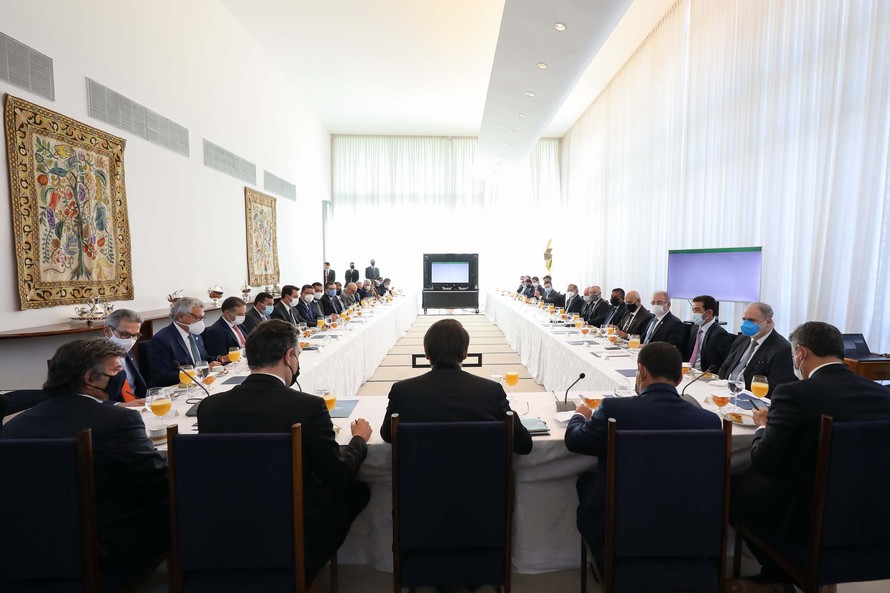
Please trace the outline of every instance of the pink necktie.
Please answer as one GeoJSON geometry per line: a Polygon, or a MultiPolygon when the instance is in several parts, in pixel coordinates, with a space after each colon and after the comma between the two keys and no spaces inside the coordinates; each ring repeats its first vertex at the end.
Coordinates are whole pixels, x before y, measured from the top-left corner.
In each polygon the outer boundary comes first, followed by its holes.
{"type": "Polygon", "coordinates": [[[689,362],[694,365],[699,353],[700,348],[703,336],[703,332],[701,328],[699,328],[697,334],[695,343],[693,351],[689,362]]]}

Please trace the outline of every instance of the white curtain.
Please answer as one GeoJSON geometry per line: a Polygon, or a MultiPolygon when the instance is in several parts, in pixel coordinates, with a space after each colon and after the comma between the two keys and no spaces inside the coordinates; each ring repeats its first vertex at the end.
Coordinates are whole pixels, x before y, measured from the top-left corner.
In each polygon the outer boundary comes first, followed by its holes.
{"type": "Polygon", "coordinates": [[[541,225],[542,216],[559,205],[559,139],[542,139],[525,161],[505,169],[493,179],[483,179],[476,174],[476,138],[457,138],[334,136],[332,140],[332,211],[327,231],[326,255],[333,268],[339,272],[353,260],[362,275],[372,256],[383,275],[392,277],[394,284],[416,292],[422,287],[422,254],[427,253],[479,253],[480,290],[517,286],[520,273],[543,274],[543,255],[547,241],[557,229],[541,225]]]}
{"type": "MultiPolygon", "coordinates": [[[[578,242],[571,268],[585,271],[584,281],[641,290],[644,298],[665,284],[668,249],[763,245],[762,299],[773,305],[779,330],[786,334],[802,321],[817,319],[833,323],[843,331],[864,332],[874,350],[890,352],[890,49],[890,4],[884,0],[683,0],[674,7],[564,138],[561,153],[564,204],[574,216],[587,221],[592,232],[578,242]]],[[[721,318],[738,318],[742,307],[724,307],[721,318]]],[[[683,303],[674,303],[681,316],[689,310],[683,303]]]]}

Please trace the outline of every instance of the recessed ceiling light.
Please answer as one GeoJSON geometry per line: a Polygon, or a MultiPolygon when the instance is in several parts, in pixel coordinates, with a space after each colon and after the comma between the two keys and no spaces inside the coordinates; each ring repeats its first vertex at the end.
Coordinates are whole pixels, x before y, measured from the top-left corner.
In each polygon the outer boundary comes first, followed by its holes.
{"type": "Polygon", "coordinates": [[[557,31],[561,32],[566,30],[566,25],[560,22],[556,22],[555,24],[554,22],[554,29],[557,31]]]}
{"type": "Polygon", "coordinates": [[[525,118],[526,117],[524,113],[516,113],[516,116],[521,119],[525,118]]]}
{"type": "Polygon", "coordinates": [[[542,70],[545,70],[549,68],[548,64],[541,62],[537,64],[537,67],[542,70]]]}
{"type": "Polygon", "coordinates": [[[534,97],[537,95],[532,91],[526,91],[525,94],[528,97],[534,97]]]}
{"type": "Polygon", "coordinates": [[[517,134],[520,132],[516,129],[511,129],[511,133],[513,134],[517,134]]]}

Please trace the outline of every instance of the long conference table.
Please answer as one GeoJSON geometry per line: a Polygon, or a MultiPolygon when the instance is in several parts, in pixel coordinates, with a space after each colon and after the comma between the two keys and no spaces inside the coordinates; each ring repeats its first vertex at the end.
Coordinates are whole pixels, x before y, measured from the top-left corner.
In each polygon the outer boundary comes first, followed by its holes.
{"type": "MultiPolygon", "coordinates": [[[[531,454],[513,457],[516,482],[512,564],[515,573],[537,573],[576,568],[579,561],[580,538],[575,523],[577,500],[575,483],[579,475],[596,467],[596,458],[570,453],[564,446],[565,423],[556,419],[553,393],[511,393],[514,409],[520,416],[539,417],[547,423],[551,434],[535,437],[531,454]]],[[[563,390],[582,370],[589,377],[568,395],[577,402],[580,395],[610,395],[618,385],[627,384],[627,378],[616,371],[636,366],[625,358],[607,359],[595,357],[590,352],[606,353],[602,340],[575,347],[576,336],[546,327],[530,308],[497,295],[488,295],[486,313],[501,328],[537,381],[563,390]]],[[[378,570],[392,572],[392,532],[391,447],[379,437],[388,399],[381,396],[362,396],[348,418],[333,418],[333,424],[339,428],[338,443],[345,444],[350,440],[349,424],[359,416],[368,420],[374,430],[358,478],[371,486],[371,501],[356,520],[338,556],[340,563],[369,565],[378,570]]],[[[353,332],[319,353],[307,352],[301,355],[301,381],[304,392],[322,388],[336,391],[339,400],[352,399],[360,384],[358,375],[370,376],[373,367],[357,374],[349,365],[362,364],[376,366],[402,333],[418,311],[415,297],[405,297],[382,309],[379,305],[367,327],[353,332]],[[376,363],[354,351],[377,347],[376,363]],[[349,382],[337,383],[345,374],[355,377],[349,382]],[[370,332],[373,327],[387,325],[378,332],[370,332]]],[[[181,434],[195,432],[195,418],[183,416],[189,405],[181,397],[174,402],[175,417],[163,419],[165,424],[178,423],[181,434]]],[[[701,399],[704,408],[717,411],[704,400],[713,389],[700,382],[692,385],[688,392],[701,399]]],[[[214,386],[213,394],[232,388],[224,384],[227,378],[248,373],[243,361],[214,386]]],[[[734,439],[742,453],[744,439],[750,447],[751,428],[735,426],[734,439]]],[[[144,415],[147,424],[155,422],[149,415],[144,415]]]]}

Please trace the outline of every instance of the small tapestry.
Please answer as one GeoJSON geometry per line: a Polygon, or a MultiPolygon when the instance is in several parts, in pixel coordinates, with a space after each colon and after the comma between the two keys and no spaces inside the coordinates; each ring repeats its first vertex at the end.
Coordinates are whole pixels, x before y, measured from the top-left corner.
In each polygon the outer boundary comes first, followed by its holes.
{"type": "Polygon", "coordinates": [[[245,202],[247,233],[248,281],[251,286],[261,286],[274,284],[279,281],[279,265],[277,249],[277,237],[276,198],[249,188],[245,188],[245,202]]]}

